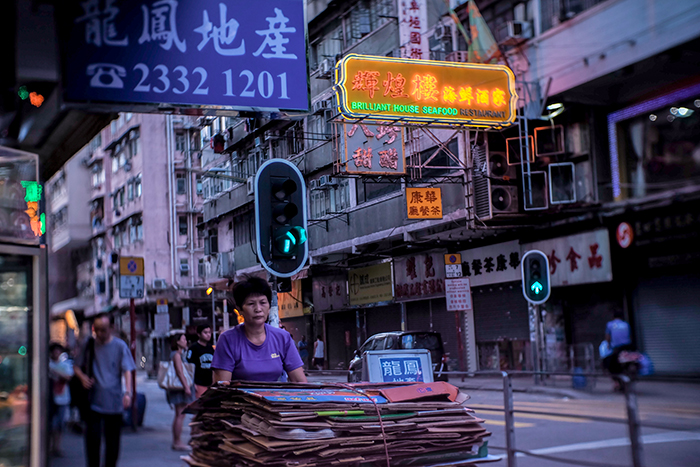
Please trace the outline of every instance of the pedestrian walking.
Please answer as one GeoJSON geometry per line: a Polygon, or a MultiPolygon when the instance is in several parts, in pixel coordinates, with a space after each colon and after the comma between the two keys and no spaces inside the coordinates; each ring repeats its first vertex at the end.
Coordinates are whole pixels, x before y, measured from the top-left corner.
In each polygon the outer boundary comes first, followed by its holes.
{"type": "Polygon", "coordinates": [[[87,467],[100,467],[100,452],[103,433],[105,440],[105,456],[104,467],[116,467],[119,455],[123,410],[132,406],[133,388],[132,372],[136,368],[127,344],[121,339],[112,335],[112,324],[108,313],[97,314],[93,321],[94,338],[89,338],[75,362],[73,369],[85,389],[89,390],[89,407],[86,414],[85,444],[87,467]],[[87,375],[83,370],[83,362],[92,362],[87,375]],[[122,377],[123,375],[126,391],[122,392],[122,377]]]}
{"type": "Polygon", "coordinates": [[[187,351],[186,360],[195,365],[194,384],[195,382],[195,395],[197,399],[206,391],[213,381],[213,373],[211,368],[214,352],[214,348],[211,342],[212,332],[210,325],[199,325],[197,328],[198,341],[192,344],[187,351]]]}
{"type": "Polygon", "coordinates": [[[323,370],[325,354],[325,344],[322,339],[321,335],[317,335],[317,339],[314,344],[313,365],[319,370],[323,370]]]}
{"type": "Polygon", "coordinates": [[[308,345],[306,341],[306,335],[302,336],[300,341],[297,343],[297,347],[299,352],[300,357],[302,360],[305,367],[308,365],[308,356],[309,354],[308,349],[308,345]]]}
{"type": "Polygon", "coordinates": [[[307,382],[303,369],[303,364],[291,335],[287,332],[266,323],[270,313],[271,289],[267,281],[258,277],[250,276],[234,286],[233,295],[244,322],[225,332],[221,335],[217,344],[212,364],[215,381],[245,380],[250,381],[284,381],[288,379],[293,382],[307,382]]]}
{"type": "Polygon", "coordinates": [[[49,369],[49,375],[51,386],[50,416],[51,424],[50,451],[53,456],[62,457],[63,453],[61,447],[61,439],[69,414],[71,398],[69,383],[74,374],[72,361],[68,357],[63,346],[60,343],[52,342],[49,347],[50,354],[49,369]]]}
{"type": "Polygon", "coordinates": [[[183,363],[183,354],[187,347],[187,339],[183,333],[174,334],[170,339],[171,351],[170,358],[176,374],[182,385],[183,390],[166,390],[166,397],[168,402],[175,410],[172,428],[172,437],[173,435],[172,449],[176,451],[188,451],[189,447],[181,441],[182,430],[185,416],[184,411],[186,405],[194,401],[194,385],[187,380],[183,363]]]}

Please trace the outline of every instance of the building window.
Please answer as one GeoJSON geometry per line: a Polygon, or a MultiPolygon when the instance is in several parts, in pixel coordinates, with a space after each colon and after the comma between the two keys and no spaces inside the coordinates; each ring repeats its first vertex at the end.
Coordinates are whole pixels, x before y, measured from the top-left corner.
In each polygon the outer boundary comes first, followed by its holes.
{"type": "Polygon", "coordinates": [[[119,191],[119,206],[122,207],[124,206],[125,202],[125,190],[123,186],[119,191]]]}
{"type": "Polygon", "coordinates": [[[329,214],[337,212],[342,212],[350,207],[349,179],[339,179],[337,185],[328,187],[325,189],[315,189],[310,192],[310,212],[311,218],[317,219],[329,214]]]}
{"type": "Polygon", "coordinates": [[[180,276],[184,277],[189,276],[189,264],[188,259],[184,258],[186,259],[180,259],[180,276]]]}
{"type": "Polygon", "coordinates": [[[141,175],[139,175],[135,181],[134,183],[135,187],[134,189],[135,193],[135,197],[141,197],[142,191],[142,184],[141,175]]]}
{"type": "Polygon", "coordinates": [[[218,245],[218,229],[210,229],[209,232],[209,236],[208,240],[209,246],[209,254],[214,254],[219,252],[218,245]]]}
{"type": "Polygon", "coordinates": [[[133,133],[132,131],[132,138],[129,142],[128,144],[129,152],[129,158],[131,158],[137,155],[139,151],[139,136],[138,131],[134,131],[133,133]]]}
{"type": "Polygon", "coordinates": [[[234,238],[234,246],[237,247],[251,242],[251,236],[253,231],[254,211],[251,210],[239,216],[238,216],[233,219],[234,238]]]}
{"type": "Polygon", "coordinates": [[[186,181],[185,174],[178,173],[176,176],[177,192],[178,195],[182,195],[186,194],[186,181]]]}
{"type": "Polygon", "coordinates": [[[186,136],[182,133],[177,133],[175,138],[176,148],[177,151],[185,151],[186,140],[186,136]]]}
{"type": "Polygon", "coordinates": [[[114,156],[112,158],[112,173],[116,173],[118,171],[119,167],[119,162],[118,157],[114,156]]]}
{"type": "Polygon", "coordinates": [[[187,221],[187,217],[185,216],[179,216],[179,231],[180,235],[187,235],[188,231],[187,221]]]}
{"type": "Polygon", "coordinates": [[[122,245],[127,245],[130,243],[129,238],[129,233],[127,227],[126,229],[126,225],[122,225],[121,228],[122,245]]]}
{"type": "Polygon", "coordinates": [[[204,279],[206,274],[205,262],[203,258],[198,259],[198,276],[200,279],[204,279]]]}
{"type": "Polygon", "coordinates": [[[98,161],[93,165],[91,169],[92,173],[92,187],[97,188],[101,187],[105,181],[105,175],[102,161],[98,161]]]}
{"type": "Polygon", "coordinates": [[[112,120],[110,124],[110,129],[111,135],[115,135],[118,130],[117,126],[117,122],[116,120],[112,120]]]}
{"type": "Polygon", "coordinates": [[[133,182],[129,182],[127,186],[127,197],[129,201],[132,201],[134,198],[134,186],[133,182]]]}
{"type": "Polygon", "coordinates": [[[392,193],[401,192],[401,183],[383,182],[376,183],[374,182],[365,182],[358,179],[356,184],[357,190],[357,203],[360,204],[392,193]]]}
{"type": "Polygon", "coordinates": [[[203,193],[202,177],[198,175],[197,177],[196,175],[196,191],[197,195],[201,196],[203,193]]]}
{"type": "Polygon", "coordinates": [[[115,227],[112,231],[113,241],[115,249],[117,249],[121,247],[122,246],[120,232],[118,227],[115,227]]]}
{"type": "Polygon", "coordinates": [[[133,116],[133,113],[129,112],[127,112],[126,114],[125,112],[125,117],[127,122],[131,120],[133,116]]]}

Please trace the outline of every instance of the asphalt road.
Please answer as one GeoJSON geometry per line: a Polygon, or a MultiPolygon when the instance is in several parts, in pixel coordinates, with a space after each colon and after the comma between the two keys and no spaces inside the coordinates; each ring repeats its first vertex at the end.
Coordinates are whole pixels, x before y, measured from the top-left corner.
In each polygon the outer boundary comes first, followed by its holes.
{"type": "MultiPolygon", "coordinates": [[[[623,396],[615,394],[591,395],[575,399],[543,394],[516,392],[514,396],[515,409],[550,412],[546,415],[516,413],[516,448],[545,455],[587,462],[607,467],[632,466],[626,421],[626,414],[623,396]],[[607,417],[615,419],[621,423],[602,423],[592,417],[607,417]],[[566,416],[571,414],[586,417],[582,419],[566,416]]],[[[672,385],[663,390],[639,395],[641,423],[667,425],[671,429],[642,428],[645,467],[686,467],[700,465],[700,399],[693,388],[675,391],[672,385]]],[[[145,392],[148,400],[144,427],[135,433],[129,427],[123,430],[120,467],[158,467],[187,465],[178,459],[181,454],[170,449],[171,439],[170,426],[173,414],[156,382],[139,375],[139,392],[145,392]]],[[[493,433],[489,440],[490,454],[500,457],[505,452],[494,447],[505,447],[503,407],[502,393],[497,391],[463,389],[472,399],[466,404],[476,411],[476,415],[485,420],[485,426],[493,433]]],[[[68,432],[63,443],[65,457],[51,459],[51,467],[79,467],[84,465],[83,444],[82,437],[68,432]]],[[[520,456],[516,459],[518,467],[549,467],[570,465],[563,462],[520,456]]],[[[310,381],[346,381],[345,377],[311,376],[310,381]]],[[[486,465],[507,466],[505,459],[486,465]]],[[[188,440],[189,427],[185,426],[182,440],[188,440]]]]}
{"type": "MultiPolygon", "coordinates": [[[[515,392],[513,408],[549,414],[515,413],[515,445],[517,449],[531,451],[538,454],[609,467],[622,466],[632,466],[631,448],[629,442],[625,398],[619,394],[582,395],[577,399],[541,394],[515,392]],[[598,417],[614,419],[617,423],[597,421],[598,417]]],[[[644,466],[685,467],[700,465],[700,400],[685,388],[683,396],[670,385],[663,391],[641,393],[639,399],[639,416],[642,424],[662,425],[670,429],[641,428],[644,466]]],[[[476,416],[485,420],[484,424],[492,433],[489,442],[491,455],[504,456],[504,451],[494,448],[505,447],[505,426],[503,410],[503,393],[498,391],[462,389],[472,398],[466,404],[475,410],[476,416]]],[[[516,458],[518,467],[548,467],[572,465],[561,461],[553,461],[521,455],[516,458]]],[[[312,376],[311,381],[345,381],[344,377],[312,376]]],[[[506,466],[508,462],[504,459],[487,465],[506,466]]]]}

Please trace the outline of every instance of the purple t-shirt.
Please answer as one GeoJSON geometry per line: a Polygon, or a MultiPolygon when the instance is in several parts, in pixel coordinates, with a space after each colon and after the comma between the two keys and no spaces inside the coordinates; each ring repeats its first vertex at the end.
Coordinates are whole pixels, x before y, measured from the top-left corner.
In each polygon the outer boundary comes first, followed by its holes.
{"type": "Polygon", "coordinates": [[[265,324],[266,338],[262,345],[255,345],[249,341],[245,335],[244,323],[238,325],[222,334],[217,343],[211,367],[215,369],[223,370],[232,372],[232,380],[263,381],[278,381],[285,373],[304,366],[291,336],[287,331],[265,324]]]}

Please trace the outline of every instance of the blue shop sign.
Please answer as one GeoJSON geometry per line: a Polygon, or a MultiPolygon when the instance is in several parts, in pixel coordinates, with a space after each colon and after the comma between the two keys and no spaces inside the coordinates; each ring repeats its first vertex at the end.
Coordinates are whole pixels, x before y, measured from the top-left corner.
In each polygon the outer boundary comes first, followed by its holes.
{"type": "Polygon", "coordinates": [[[235,0],[156,0],[88,0],[80,2],[66,2],[67,14],[61,24],[66,40],[63,44],[65,100],[75,102],[107,102],[148,104],[161,103],[247,110],[273,111],[277,109],[307,111],[309,105],[306,48],[306,30],[303,0],[266,0],[262,2],[235,0]]]}

